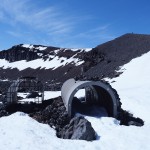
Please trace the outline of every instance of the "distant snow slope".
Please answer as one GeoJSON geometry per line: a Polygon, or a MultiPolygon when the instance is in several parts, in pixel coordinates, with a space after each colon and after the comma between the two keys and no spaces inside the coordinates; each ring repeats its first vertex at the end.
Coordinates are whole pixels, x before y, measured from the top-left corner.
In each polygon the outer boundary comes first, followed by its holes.
{"type": "MultiPolygon", "coordinates": [[[[25,44],[21,45],[18,45],[19,48],[16,51],[18,51],[11,56],[8,57],[14,57],[14,60],[12,61],[8,61],[8,58],[7,61],[3,55],[0,60],[0,68],[6,69],[11,68],[11,69],[16,68],[20,70],[21,71],[27,68],[37,69],[38,68],[51,69],[55,70],[54,69],[70,64],[75,64],[73,65],[78,66],[84,63],[84,60],[78,58],[77,55],[79,53],[92,50],[90,49],[92,48],[78,49],[73,49],[61,48],[57,48],[54,50],[46,51],[49,47],[44,46],[40,46],[29,44],[25,44]],[[23,57],[22,59],[17,59],[13,56],[20,55],[21,55],[21,53],[24,53],[28,51],[28,52],[32,52],[36,55],[37,53],[37,59],[35,59],[28,61],[23,57]],[[72,51],[72,57],[71,55],[67,55],[68,51],[72,51]],[[56,55],[59,53],[63,53],[64,56],[62,56],[56,55]],[[15,54],[19,51],[20,52],[19,54],[15,54]],[[78,52],[77,53],[74,51],[76,51],[78,50],[78,52]],[[43,58],[46,57],[46,60],[43,58]],[[27,49],[24,49],[25,48],[27,49]]],[[[15,52],[14,48],[13,48],[13,52],[15,52]]],[[[8,55],[12,54],[11,53],[7,54],[8,55]]],[[[30,53],[29,55],[31,55],[30,53]]]]}
{"type": "Polygon", "coordinates": [[[77,140],[68,140],[58,139],[55,135],[55,131],[47,125],[41,124],[32,119],[26,115],[20,115],[20,113],[16,113],[10,116],[0,118],[0,135],[1,139],[0,141],[1,149],[6,150],[18,150],[16,149],[25,150],[57,150],[55,149],[62,150],[109,150],[150,150],[150,146],[149,144],[150,138],[149,134],[150,128],[150,82],[150,66],[149,68],[150,60],[150,52],[142,56],[133,60],[129,63],[123,66],[125,72],[119,77],[109,81],[115,80],[117,82],[112,83],[112,86],[117,89],[118,93],[120,96],[123,108],[133,113],[134,115],[143,119],[145,123],[145,125],[141,127],[131,126],[120,126],[118,121],[113,118],[104,117],[100,118],[96,118],[87,116],[86,118],[91,122],[98,135],[97,140],[92,142],[81,141],[77,140]]]}
{"type": "Polygon", "coordinates": [[[88,52],[92,50],[92,48],[83,48],[85,49],[81,48],[75,49],[76,48],[71,48],[71,50],[76,51],[80,49],[83,51],[84,51],[88,52]]]}
{"type": "Polygon", "coordinates": [[[38,69],[36,68],[55,69],[61,66],[63,66],[70,63],[76,64],[74,65],[76,66],[80,65],[85,62],[77,58],[72,57],[68,59],[64,57],[59,58],[58,56],[54,57],[53,55],[51,58],[53,60],[48,60],[44,61],[43,59],[37,59],[30,61],[23,60],[14,62],[10,62],[4,59],[0,59],[0,67],[3,67],[3,69],[12,68],[18,68],[19,70],[23,70],[27,68],[38,69]]]}
{"type": "Polygon", "coordinates": [[[41,51],[46,49],[48,47],[44,46],[40,46],[36,47],[34,45],[30,44],[23,44],[22,47],[29,48],[31,49],[34,48],[38,50],[42,50],[41,51]]]}

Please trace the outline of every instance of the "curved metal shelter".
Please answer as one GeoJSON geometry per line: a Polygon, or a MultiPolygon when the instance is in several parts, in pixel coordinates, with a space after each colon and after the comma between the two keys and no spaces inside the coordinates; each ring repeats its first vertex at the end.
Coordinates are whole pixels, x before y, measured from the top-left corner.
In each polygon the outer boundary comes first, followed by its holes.
{"type": "Polygon", "coordinates": [[[71,118],[74,114],[73,107],[73,103],[74,97],[78,90],[83,89],[85,89],[85,99],[84,103],[93,104],[98,105],[105,108],[107,110],[108,116],[117,118],[117,113],[118,101],[112,88],[108,85],[100,81],[76,81],[73,79],[68,79],[63,85],[61,90],[61,94],[64,104],[69,115],[71,118]]]}
{"type": "Polygon", "coordinates": [[[36,91],[41,93],[42,101],[44,100],[44,87],[42,83],[34,77],[23,77],[13,82],[9,88],[7,92],[6,99],[7,102],[10,103],[16,103],[18,102],[17,93],[20,92],[31,92],[36,91]]]}

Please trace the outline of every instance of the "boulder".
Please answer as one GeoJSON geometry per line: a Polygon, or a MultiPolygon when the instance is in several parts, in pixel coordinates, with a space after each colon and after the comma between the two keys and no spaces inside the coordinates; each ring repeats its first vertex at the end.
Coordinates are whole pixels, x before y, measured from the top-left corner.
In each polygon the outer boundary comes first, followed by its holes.
{"type": "Polygon", "coordinates": [[[60,137],[64,139],[73,139],[84,140],[91,141],[96,139],[96,133],[91,125],[91,123],[83,117],[81,116],[79,117],[75,117],[72,119],[71,119],[70,123],[63,128],[60,134],[60,137]]]}
{"type": "Polygon", "coordinates": [[[120,125],[124,125],[128,126],[132,125],[137,126],[143,126],[144,125],[144,121],[140,118],[137,118],[133,116],[134,115],[128,112],[129,111],[123,110],[121,107],[118,114],[118,118],[116,119],[120,120],[120,125]]]}

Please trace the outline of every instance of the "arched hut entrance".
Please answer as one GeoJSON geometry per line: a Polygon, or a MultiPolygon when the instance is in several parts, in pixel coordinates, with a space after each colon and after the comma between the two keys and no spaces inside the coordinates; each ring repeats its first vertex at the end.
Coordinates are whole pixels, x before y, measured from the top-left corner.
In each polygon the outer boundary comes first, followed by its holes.
{"type": "Polygon", "coordinates": [[[113,90],[109,85],[104,83],[100,81],[76,81],[73,79],[68,79],[63,85],[61,91],[61,95],[65,106],[68,113],[70,117],[73,117],[74,115],[74,101],[76,101],[75,95],[79,90],[84,89],[85,91],[85,98],[80,99],[79,98],[80,102],[76,104],[78,104],[81,106],[75,106],[78,107],[83,107],[80,109],[84,109],[84,105],[86,108],[87,104],[89,106],[95,105],[98,106],[103,107],[106,109],[108,116],[117,118],[118,113],[117,110],[119,103],[113,90]]]}

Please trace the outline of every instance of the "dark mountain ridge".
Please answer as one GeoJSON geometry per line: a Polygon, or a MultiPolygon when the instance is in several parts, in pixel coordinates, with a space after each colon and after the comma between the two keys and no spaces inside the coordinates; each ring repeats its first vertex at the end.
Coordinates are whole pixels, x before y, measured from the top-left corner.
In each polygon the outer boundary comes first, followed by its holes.
{"type": "Polygon", "coordinates": [[[101,63],[97,63],[94,67],[89,69],[85,74],[87,76],[91,76],[91,74],[94,76],[104,75],[106,77],[110,77],[110,78],[114,77],[115,73],[116,75],[118,74],[114,72],[114,70],[118,70],[120,66],[122,66],[127,63],[131,61],[133,58],[140,57],[141,55],[150,51],[150,35],[138,34],[126,34],[113,40],[100,45],[94,48],[93,49],[92,51],[88,52],[89,57],[92,53],[96,53],[101,56],[102,54],[104,55],[104,59],[101,63]]]}
{"type": "Polygon", "coordinates": [[[138,34],[126,34],[113,40],[97,46],[89,51],[85,49],[79,49],[75,51],[71,49],[62,48],[56,47],[48,47],[40,45],[26,45],[22,44],[14,46],[7,50],[0,51],[0,63],[5,60],[7,61],[8,67],[5,67],[5,64],[0,66],[0,79],[2,80],[6,79],[13,80],[23,76],[35,76],[44,82],[51,84],[60,83],[60,85],[69,78],[76,77],[80,79],[101,79],[105,77],[110,77],[110,78],[120,75],[116,71],[121,66],[129,62],[134,58],[141,56],[141,55],[150,51],[150,35],[138,34]],[[18,69],[19,64],[23,61],[24,59],[28,63],[27,67],[22,70],[18,69]],[[39,68],[33,68],[29,65],[35,60],[39,60],[39,68]],[[52,67],[45,67],[45,65],[51,66],[52,62],[55,65],[52,67]],[[13,63],[15,63],[16,67],[12,66],[13,63]],[[43,64],[40,64],[41,60],[43,64]]]}

